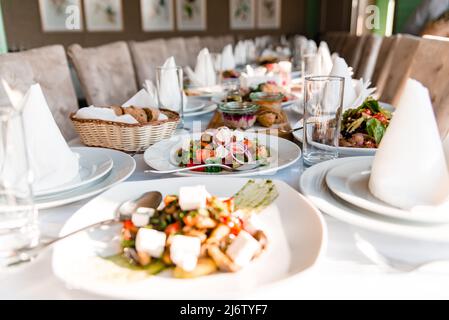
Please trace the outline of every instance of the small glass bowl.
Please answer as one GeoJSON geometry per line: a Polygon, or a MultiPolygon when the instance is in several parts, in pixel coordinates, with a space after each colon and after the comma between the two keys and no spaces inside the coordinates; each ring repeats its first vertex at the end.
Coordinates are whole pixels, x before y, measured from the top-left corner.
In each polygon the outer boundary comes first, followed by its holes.
{"type": "Polygon", "coordinates": [[[259,106],[272,108],[276,110],[280,111],[282,107],[282,102],[284,98],[284,95],[280,93],[274,93],[258,92],[254,92],[250,94],[250,100],[258,104],[259,106]]]}
{"type": "Polygon", "coordinates": [[[252,127],[255,123],[257,118],[256,114],[260,107],[256,104],[243,102],[229,102],[227,103],[220,104],[218,108],[222,115],[224,125],[230,128],[235,129],[246,129],[252,127]]]}

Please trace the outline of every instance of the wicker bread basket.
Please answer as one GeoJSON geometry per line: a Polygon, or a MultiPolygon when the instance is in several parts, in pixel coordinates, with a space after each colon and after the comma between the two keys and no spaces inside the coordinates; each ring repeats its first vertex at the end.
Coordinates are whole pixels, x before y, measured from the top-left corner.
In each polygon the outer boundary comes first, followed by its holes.
{"type": "Polygon", "coordinates": [[[160,109],[161,113],[165,114],[169,119],[161,121],[155,121],[143,124],[130,124],[92,119],[77,119],[74,113],[70,114],[70,118],[73,123],[76,130],[80,136],[82,143],[88,146],[114,149],[129,152],[138,152],[143,151],[152,145],[160,141],[171,137],[179,123],[180,118],[178,113],[164,109],[160,109]]]}

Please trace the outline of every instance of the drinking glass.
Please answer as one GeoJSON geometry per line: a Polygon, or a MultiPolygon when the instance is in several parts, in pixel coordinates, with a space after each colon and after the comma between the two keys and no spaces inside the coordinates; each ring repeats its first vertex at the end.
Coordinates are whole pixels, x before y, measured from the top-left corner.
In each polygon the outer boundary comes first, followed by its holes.
{"type": "Polygon", "coordinates": [[[37,220],[37,212],[34,207],[33,203],[32,182],[32,175],[30,171],[23,123],[23,119],[21,111],[9,106],[0,106],[0,223],[0,267],[7,265],[14,256],[14,251],[24,248],[36,245],[38,241],[39,235],[37,220]]]}
{"type": "Polygon", "coordinates": [[[304,102],[305,108],[304,118],[303,157],[305,166],[310,166],[325,161],[338,158],[338,148],[343,98],[344,82],[344,78],[340,77],[326,76],[314,76],[305,78],[305,98],[304,102]]]}
{"type": "Polygon", "coordinates": [[[183,71],[182,67],[177,66],[175,67],[160,67],[156,68],[157,93],[158,93],[159,107],[173,111],[178,112],[180,116],[180,122],[178,129],[184,128],[184,108],[185,100],[183,88],[183,71]]]}

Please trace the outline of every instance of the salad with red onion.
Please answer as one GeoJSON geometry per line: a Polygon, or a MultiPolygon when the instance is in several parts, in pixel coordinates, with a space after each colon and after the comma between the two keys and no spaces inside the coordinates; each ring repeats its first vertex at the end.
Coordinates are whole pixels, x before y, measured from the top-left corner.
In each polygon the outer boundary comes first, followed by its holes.
{"type": "Polygon", "coordinates": [[[344,112],[342,122],[340,139],[339,143],[340,147],[373,148],[377,148],[381,141],[393,115],[388,110],[381,108],[377,100],[370,97],[368,97],[361,106],[355,109],[349,109],[344,112]]]}
{"type": "MultiPolygon", "coordinates": [[[[243,132],[236,130],[232,130],[226,127],[221,127],[217,129],[210,129],[202,134],[200,140],[192,139],[184,143],[183,147],[177,151],[177,155],[180,167],[192,167],[204,164],[223,164],[237,168],[245,164],[257,163],[263,165],[268,165],[270,160],[270,150],[264,145],[260,144],[257,139],[252,140],[246,137],[243,132]]],[[[218,173],[222,171],[222,168],[213,166],[194,170],[197,171],[212,173],[218,173]]]]}

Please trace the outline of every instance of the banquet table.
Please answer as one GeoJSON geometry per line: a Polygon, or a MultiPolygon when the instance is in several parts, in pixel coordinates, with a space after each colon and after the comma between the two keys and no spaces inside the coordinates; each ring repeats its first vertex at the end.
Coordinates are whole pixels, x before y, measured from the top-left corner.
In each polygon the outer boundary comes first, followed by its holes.
{"type": "MultiPolygon", "coordinates": [[[[357,249],[354,238],[356,234],[368,236],[372,233],[353,227],[325,214],[328,231],[328,243],[326,252],[312,269],[261,290],[230,297],[237,299],[396,299],[432,299],[449,298],[449,264],[446,272],[441,272],[421,270],[410,273],[402,273],[388,270],[373,263],[357,249]]],[[[69,288],[52,274],[51,257],[51,248],[32,263],[0,272],[0,298],[5,299],[102,299],[100,297],[69,288]]],[[[91,199],[87,199],[76,203],[39,212],[39,221],[42,234],[46,237],[55,237],[68,219],[80,208],[91,199]]],[[[286,181],[294,190],[299,190],[299,178],[305,169],[300,159],[295,164],[272,175],[264,177],[286,181]]],[[[134,155],[137,165],[136,171],[127,181],[136,181],[171,178],[177,176],[169,175],[160,176],[143,172],[148,168],[143,159],[143,155],[134,155]]],[[[407,240],[384,235],[374,235],[383,247],[391,247],[398,251],[410,249],[407,240]]],[[[209,114],[186,119],[186,128],[205,128],[213,114],[209,114]]],[[[286,110],[290,118],[299,120],[299,116],[290,110],[286,110]]]]}

